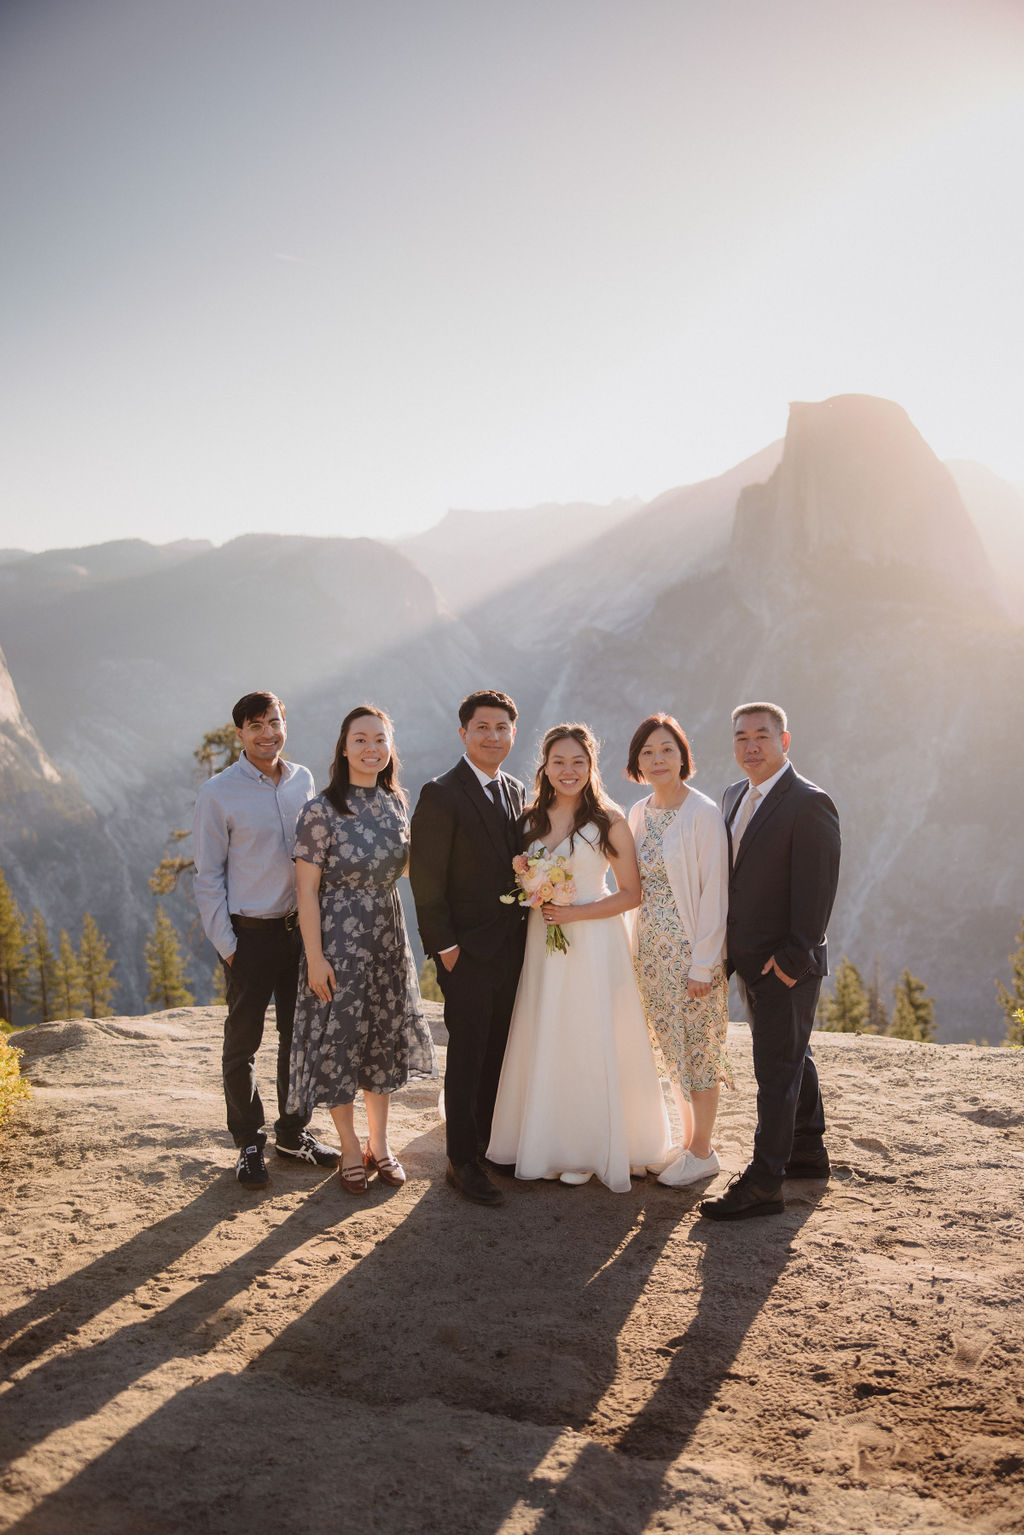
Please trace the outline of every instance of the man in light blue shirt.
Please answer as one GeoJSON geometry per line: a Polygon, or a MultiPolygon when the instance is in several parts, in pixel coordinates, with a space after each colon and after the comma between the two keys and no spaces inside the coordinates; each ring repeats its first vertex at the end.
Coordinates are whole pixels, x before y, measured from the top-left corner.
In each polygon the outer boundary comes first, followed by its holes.
{"type": "Polygon", "coordinates": [[[266,1185],[264,1112],[254,1068],[269,1003],[274,1000],[278,1036],[276,1149],[279,1154],[318,1166],[336,1166],[339,1154],[316,1140],[306,1127],[310,1116],[286,1113],[290,1052],[301,948],[296,909],[296,885],[293,855],[298,814],[316,791],[309,769],[281,759],[287,733],[284,704],[273,693],[257,692],[244,695],[231,711],[242,750],[239,760],[203,784],[197,795],[193,826],[196,898],[205,932],[217,950],[225,969],[228,1007],[222,1061],[228,1128],[239,1150],[236,1179],[247,1189],[266,1185]]]}

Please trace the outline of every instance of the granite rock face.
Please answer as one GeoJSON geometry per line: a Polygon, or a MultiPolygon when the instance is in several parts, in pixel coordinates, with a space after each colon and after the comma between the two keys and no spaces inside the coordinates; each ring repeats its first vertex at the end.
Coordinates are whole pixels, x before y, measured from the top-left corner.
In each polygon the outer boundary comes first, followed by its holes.
{"type": "MultiPolygon", "coordinates": [[[[790,711],[793,765],[834,794],[844,823],[843,875],[830,935],[834,960],[845,954],[889,988],[906,965],[936,996],[940,1038],[1003,1037],[992,979],[1003,976],[1024,907],[1024,807],[1015,788],[1024,735],[1017,699],[1024,670],[1024,629],[1008,612],[987,555],[955,483],[896,404],[854,396],[793,406],[786,438],[715,480],[670,491],[517,581],[505,567],[506,586],[456,614],[401,550],[367,540],[250,537],[217,549],[63,551],[0,565],[0,636],[21,701],[15,755],[0,759],[0,787],[32,790],[0,823],[0,860],[23,906],[39,904],[53,924],[69,925],[87,904],[118,946],[123,986],[119,1010],[142,1006],[142,944],[156,905],[146,883],[173,826],[188,826],[195,787],[194,748],[244,691],[269,686],[288,702],[289,753],[324,783],[340,718],[356,702],[377,702],[392,713],[409,790],[448,767],[461,752],[455,707],[470,688],[491,684],[513,693],[522,712],[510,769],[532,782],[536,743],[555,721],[585,718],[603,741],[602,773],[613,796],[627,802],[640,792],[620,778],[632,729],[650,711],[665,708],[681,718],[696,751],[698,787],[716,799],[737,774],[730,747],[730,709],[749,698],[772,697],[790,711]]],[[[207,997],[213,956],[197,934],[186,888],[169,905],[191,947],[198,1000],[207,997]]],[[[475,558],[494,575],[485,527],[475,558]]]]}
{"type": "Polygon", "coordinates": [[[0,771],[5,791],[4,814],[10,814],[9,796],[20,787],[34,788],[61,783],[60,774],[43,749],[33,728],[22,709],[2,650],[0,650],[0,771]]]}
{"type": "Polygon", "coordinates": [[[899,406],[886,400],[856,395],[791,405],[784,451],[778,468],[766,484],[748,487],[738,499],[731,560],[738,580],[753,590],[760,589],[769,605],[796,580],[812,578],[831,585],[837,576],[845,590],[852,581],[876,593],[884,590],[900,601],[934,592],[964,608],[984,609],[1002,605],[993,570],[950,471],[935,456],[899,406]]]}

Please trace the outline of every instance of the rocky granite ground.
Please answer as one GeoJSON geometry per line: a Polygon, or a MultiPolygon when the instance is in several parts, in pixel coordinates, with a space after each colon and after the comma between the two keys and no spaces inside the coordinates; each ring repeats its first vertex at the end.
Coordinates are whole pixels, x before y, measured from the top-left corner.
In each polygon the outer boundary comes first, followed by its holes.
{"type": "MultiPolygon", "coordinates": [[[[413,1084],[394,1099],[393,1139],[410,1176],[401,1192],[375,1186],[363,1202],[343,1195],[333,1177],[271,1158],[271,1188],[248,1196],[235,1184],[219,1089],[220,1010],[208,1007],[134,1018],[48,1024],[20,1037],[33,1100],[16,1111],[0,1142],[5,1363],[0,1381],[0,1529],[20,1535],[227,1535],[254,1530],[358,1532],[362,1535],[522,1535],[784,1530],[826,1535],[1024,1531],[1024,1328],[1021,1321],[1024,1146],[1024,1061],[1018,1051],[822,1035],[819,1048],[836,1172],[830,1184],[790,1184],[783,1218],[719,1226],[696,1217],[697,1193],[637,1182],[629,1193],[506,1182],[507,1206],[495,1211],[462,1203],[446,1188],[436,1083],[413,1084]]],[[[733,1027],[737,1091],[724,1097],[718,1146],[727,1171],[742,1166],[752,1133],[753,1101],[748,1035],[733,1027]]]]}

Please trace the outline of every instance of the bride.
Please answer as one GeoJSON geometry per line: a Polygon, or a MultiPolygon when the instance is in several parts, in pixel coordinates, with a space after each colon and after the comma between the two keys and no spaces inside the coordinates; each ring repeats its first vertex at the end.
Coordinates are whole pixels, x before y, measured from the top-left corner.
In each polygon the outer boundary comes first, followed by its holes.
{"type": "Polygon", "coordinates": [[[583,1184],[594,1174],[615,1193],[629,1190],[631,1168],[660,1170],[671,1156],[669,1124],[633,970],[623,913],[639,905],[641,888],[633,839],[623,814],[606,796],[598,771],[596,741],[586,724],[557,725],[545,735],[534,800],[524,814],[524,840],[528,850],[565,855],[578,892],[574,906],[547,905],[529,914],[525,956],[499,1085],[487,1157],[496,1164],[513,1165],[519,1179],[560,1178],[564,1183],[583,1184]],[[569,928],[567,953],[547,952],[546,927],[554,922],[569,928]],[[611,893],[605,879],[610,867],[618,889],[611,893]]]}

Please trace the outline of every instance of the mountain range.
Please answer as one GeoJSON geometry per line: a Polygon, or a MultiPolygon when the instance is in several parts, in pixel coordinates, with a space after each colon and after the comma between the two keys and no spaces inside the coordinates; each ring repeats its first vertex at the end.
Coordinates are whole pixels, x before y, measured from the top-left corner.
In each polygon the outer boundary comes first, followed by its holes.
{"type": "MultiPolygon", "coordinates": [[[[135,540],[44,553],[0,552],[0,864],[20,903],[73,932],[86,905],[115,944],[121,1012],[143,1005],[143,946],[156,904],[146,882],[172,827],[188,825],[196,780],[192,750],[245,690],[263,687],[282,694],[289,708],[289,753],[324,782],[340,717],[357,701],[379,701],[394,717],[405,780],[412,792],[458,755],[456,702],[475,685],[496,685],[515,695],[522,714],[511,769],[531,779],[536,743],[558,719],[587,719],[602,740],[605,783],[624,802],[637,796],[620,776],[633,726],[652,708],[675,712],[690,735],[699,769],[695,785],[716,798],[734,777],[728,713],[743,699],[773,697],[790,711],[793,764],[833,793],[844,821],[843,875],[831,930],[832,948],[891,985],[906,965],[935,996],[940,1038],[1003,1037],[993,980],[1003,977],[1024,906],[1019,858],[1024,819],[1012,772],[1024,739],[1015,699],[1024,663],[1024,496],[977,464],[942,465],[896,403],[853,395],[791,406],[786,436],[716,479],[668,491],[651,502],[450,515],[428,533],[399,542],[250,535],[216,549],[199,541],[159,547],[135,540]]],[[[190,944],[198,998],[207,996],[213,956],[195,932],[190,894],[182,889],[169,906],[190,944]]]]}

